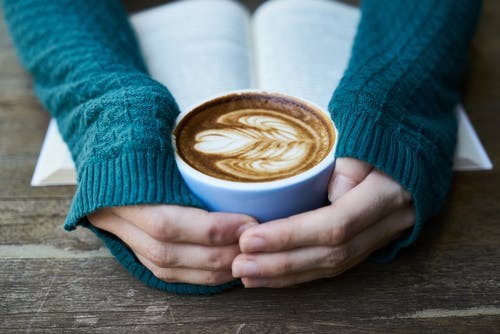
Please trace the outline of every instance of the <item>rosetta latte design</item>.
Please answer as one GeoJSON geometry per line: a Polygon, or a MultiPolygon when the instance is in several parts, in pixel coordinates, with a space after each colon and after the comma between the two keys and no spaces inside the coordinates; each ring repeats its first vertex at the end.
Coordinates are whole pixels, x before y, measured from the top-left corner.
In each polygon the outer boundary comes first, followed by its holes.
{"type": "Polygon", "coordinates": [[[217,118],[217,124],[226,125],[222,128],[206,130],[196,134],[194,147],[199,153],[221,157],[214,162],[215,166],[223,172],[240,179],[246,179],[256,181],[268,179],[270,175],[278,175],[282,178],[297,174],[297,171],[310,164],[318,149],[317,143],[321,141],[316,133],[306,124],[302,121],[286,115],[268,110],[250,109],[232,111],[217,118]]]}

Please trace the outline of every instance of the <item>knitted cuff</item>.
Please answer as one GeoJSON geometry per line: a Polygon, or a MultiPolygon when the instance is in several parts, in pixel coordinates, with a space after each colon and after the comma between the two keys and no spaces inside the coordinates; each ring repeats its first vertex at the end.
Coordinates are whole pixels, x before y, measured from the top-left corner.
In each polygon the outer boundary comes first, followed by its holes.
{"type": "Polygon", "coordinates": [[[451,177],[451,168],[434,168],[434,166],[447,166],[446,161],[441,161],[439,157],[432,157],[438,161],[430,162],[425,158],[434,155],[429,152],[425,155],[420,152],[424,149],[418,145],[407,140],[400,132],[402,127],[395,125],[387,124],[388,120],[375,119],[369,112],[358,111],[353,112],[351,107],[347,105],[343,106],[336,106],[332,108],[332,116],[339,131],[339,140],[336,153],[337,157],[350,157],[365,161],[387,174],[402,185],[412,196],[414,206],[416,210],[416,224],[402,236],[388,246],[374,253],[372,258],[378,262],[390,262],[402,248],[411,244],[418,236],[423,223],[444,201],[447,189],[437,188],[436,184],[449,184],[451,177]],[[437,178],[441,182],[434,182],[437,178]]]}
{"type": "Polygon", "coordinates": [[[121,155],[115,159],[94,162],[82,168],[83,170],[79,172],[78,185],[65,225],[65,230],[73,230],[81,218],[103,207],[120,206],[143,204],[174,204],[187,206],[202,207],[201,202],[189,192],[176,167],[174,157],[166,153],[130,152],[121,155]]]}
{"type": "Polygon", "coordinates": [[[88,222],[86,216],[100,208],[106,207],[145,204],[174,204],[187,206],[202,207],[201,203],[191,194],[183,182],[175,166],[174,156],[161,153],[157,154],[132,152],[122,155],[115,159],[96,162],[86,166],[79,175],[78,186],[65,225],[67,231],[73,230],[79,225],[89,228],[102,240],[119,262],[134,276],[145,284],[158,289],[175,293],[190,294],[213,294],[242,284],[236,281],[216,286],[208,286],[178,283],[167,283],[155,277],[135,256],[125,243],[113,235],[95,227],[88,222]]]}

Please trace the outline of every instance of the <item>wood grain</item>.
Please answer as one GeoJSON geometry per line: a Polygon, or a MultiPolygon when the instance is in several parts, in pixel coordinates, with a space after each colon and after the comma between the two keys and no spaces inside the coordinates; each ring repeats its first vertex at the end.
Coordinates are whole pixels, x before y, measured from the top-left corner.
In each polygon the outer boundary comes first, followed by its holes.
{"type": "Polygon", "coordinates": [[[470,257],[481,259],[500,256],[497,248],[488,250],[473,248],[458,249],[441,255],[422,252],[413,256],[411,261],[402,259],[388,266],[379,266],[367,263],[335,279],[318,281],[295,288],[276,290],[257,289],[251,290],[240,289],[209,297],[171,295],[147,288],[131,278],[111,258],[71,259],[33,259],[25,260],[9,259],[4,262],[0,276],[5,288],[4,300],[8,305],[0,330],[35,328],[45,330],[82,328],[119,331],[123,328],[139,332],[146,329],[178,330],[182,332],[235,332],[238,325],[245,324],[242,333],[273,332],[330,332],[341,329],[347,332],[397,332],[416,333],[431,330],[445,329],[452,333],[486,330],[500,324],[499,275],[498,265],[487,261],[469,261],[470,257]]]}
{"type": "MultiPolygon", "coordinates": [[[[55,187],[31,188],[29,183],[50,117],[34,96],[30,77],[19,64],[4,25],[0,19],[0,333],[34,332],[39,333],[112,333],[135,332],[220,333],[495,333],[500,327],[500,173],[497,168],[487,172],[456,173],[446,206],[440,214],[427,224],[417,242],[388,265],[365,263],[335,279],[316,281],[293,288],[280,290],[258,289],[238,289],[211,297],[173,295],[145,287],[119,266],[94,236],[84,229],[69,233],[63,231],[62,227],[75,187],[55,187]]],[[[484,13],[471,49],[471,63],[464,91],[464,101],[467,111],[495,166],[500,165],[500,144],[498,128],[500,121],[500,19],[500,1],[484,0],[484,13]]],[[[163,2],[156,0],[142,1],[126,0],[125,5],[132,12],[163,2]]],[[[264,1],[243,1],[251,11],[264,1]]]]}

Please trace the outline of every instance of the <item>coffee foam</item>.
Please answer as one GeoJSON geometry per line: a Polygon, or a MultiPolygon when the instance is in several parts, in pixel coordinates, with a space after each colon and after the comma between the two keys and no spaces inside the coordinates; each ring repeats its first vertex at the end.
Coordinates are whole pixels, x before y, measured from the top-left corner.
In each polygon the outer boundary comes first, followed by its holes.
{"type": "Polygon", "coordinates": [[[275,111],[259,109],[242,109],[230,112],[217,118],[216,123],[226,125],[227,127],[202,131],[196,135],[194,149],[203,154],[220,156],[219,160],[214,163],[218,168],[232,177],[239,179],[248,179],[259,181],[267,179],[270,174],[286,175],[291,174],[302,165],[310,163],[311,152],[314,148],[314,143],[319,140],[310,127],[288,116],[275,111]]]}
{"type": "Polygon", "coordinates": [[[182,159],[200,172],[222,179],[241,182],[262,182],[290,177],[311,168],[323,159],[331,149],[335,139],[335,134],[332,127],[324,117],[303,106],[284,101],[266,101],[261,98],[250,100],[232,101],[192,112],[190,117],[185,118],[176,129],[175,133],[177,150],[182,159]]]}

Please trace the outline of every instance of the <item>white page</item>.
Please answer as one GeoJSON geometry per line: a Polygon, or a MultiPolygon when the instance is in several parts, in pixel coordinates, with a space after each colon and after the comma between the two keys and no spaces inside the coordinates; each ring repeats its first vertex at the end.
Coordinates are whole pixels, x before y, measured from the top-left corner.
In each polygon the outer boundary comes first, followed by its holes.
{"type": "MultiPolygon", "coordinates": [[[[301,97],[314,103],[326,110],[333,93],[339,82],[348,63],[352,46],[360,18],[360,12],[358,8],[333,1],[323,0],[273,0],[260,7],[255,14],[253,23],[256,58],[257,84],[259,88],[266,90],[280,92],[294,96],[301,97]]],[[[492,165],[473,128],[462,107],[458,105],[456,112],[458,123],[458,140],[454,162],[454,170],[472,170],[491,169],[492,165]]]]}
{"type": "Polygon", "coordinates": [[[153,77],[168,87],[170,91],[183,111],[194,104],[228,91],[249,88],[251,84],[250,55],[249,48],[250,20],[248,11],[236,2],[225,0],[192,0],[166,4],[131,16],[131,21],[137,35],[146,64],[153,77]]]}
{"type": "Polygon", "coordinates": [[[338,84],[348,63],[350,53],[361,12],[356,8],[340,3],[323,0],[281,0],[271,1],[260,7],[255,14],[253,22],[257,70],[257,86],[265,90],[276,91],[303,98],[315,103],[326,110],[334,89],[338,84]]]}
{"type": "Polygon", "coordinates": [[[456,116],[458,120],[458,135],[457,144],[454,161],[454,170],[459,171],[490,170],[493,168],[493,165],[480,141],[478,136],[465,112],[463,105],[458,105],[455,111],[456,116]]]}
{"type": "MultiPolygon", "coordinates": [[[[169,88],[183,111],[191,104],[226,91],[252,87],[252,74],[250,69],[249,18],[245,10],[236,3],[225,0],[199,0],[164,5],[133,15],[131,19],[151,74],[169,88]]],[[[312,101],[326,109],[332,94],[340,79],[347,64],[359,17],[359,9],[331,1],[311,0],[278,0],[268,2],[259,8],[254,19],[255,48],[258,55],[254,59],[258,66],[254,73],[261,88],[295,95],[312,101]],[[323,53],[322,48],[331,50],[323,53]],[[326,19],[326,24],[319,21],[326,19]]],[[[61,138],[53,119],[46,135],[32,181],[33,186],[76,184],[76,175],[69,151],[61,138]]],[[[478,170],[491,169],[492,165],[463,109],[459,106],[456,113],[459,121],[457,150],[454,170],[478,170]]]]}
{"type": "Polygon", "coordinates": [[[76,184],[76,170],[69,150],[62,138],[58,129],[55,119],[51,119],[41,150],[39,159],[32,177],[31,184],[32,186],[51,185],[69,185],[76,184]]]}

